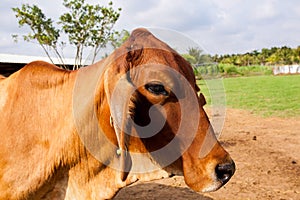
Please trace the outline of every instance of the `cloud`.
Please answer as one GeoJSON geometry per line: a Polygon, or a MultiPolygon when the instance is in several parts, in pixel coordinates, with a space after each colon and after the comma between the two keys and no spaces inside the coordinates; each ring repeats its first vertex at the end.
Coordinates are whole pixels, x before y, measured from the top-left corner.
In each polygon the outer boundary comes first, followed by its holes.
{"type": "MultiPolygon", "coordinates": [[[[115,7],[121,7],[122,9],[120,18],[115,27],[119,30],[126,29],[130,31],[137,27],[159,27],[176,30],[190,36],[197,43],[204,47],[208,52],[213,54],[242,53],[256,49],[260,49],[266,47],[287,45],[293,47],[300,45],[300,26],[298,25],[300,20],[300,2],[296,0],[283,1],[279,0],[207,0],[179,0],[175,1],[171,0],[129,0],[125,1],[113,1],[115,7]]],[[[11,11],[11,7],[21,5],[20,1],[12,1],[4,0],[1,4],[0,10],[1,40],[8,39],[12,33],[26,33],[25,29],[19,29],[16,19],[11,11]]],[[[38,0],[21,1],[39,5],[49,17],[56,18],[64,11],[61,0],[44,1],[38,0]]],[[[0,44],[0,52],[4,54],[9,44],[0,44]]],[[[98,0],[85,0],[89,3],[99,3],[98,0]]],[[[109,0],[103,0],[100,3],[106,6],[109,0]]]]}
{"type": "Polygon", "coordinates": [[[217,8],[219,18],[218,22],[212,25],[213,26],[212,31],[206,34],[215,39],[208,44],[212,49],[213,52],[228,53],[244,53],[256,49],[260,49],[266,47],[287,45],[295,47],[300,44],[299,36],[297,36],[300,31],[300,27],[296,25],[296,21],[300,19],[300,15],[295,7],[299,7],[299,1],[292,1],[267,0],[263,1],[254,0],[236,1],[227,1],[213,0],[217,8]]]}
{"type": "Polygon", "coordinates": [[[187,1],[181,0],[175,2],[168,0],[154,1],[149,0],[147,1],[143,1],[143,5],[138,1],[130,1],[129,5],[125,4],[123,8],[123,13],[132,13],[129,15],[124,14],[124,18],[121,14],[121,20],[141,26],[141,25],[146,26],[170,28],[180,30],[185,30],[187,31],[199,28],[199,27],[208,26],[214,21],[215,15],[213,9],[207,9],[207,7],[213,7],[209,0],[202,1],[196,0],[187,1]],[[133,7],[135,11],[131,11],[133,7]]]}

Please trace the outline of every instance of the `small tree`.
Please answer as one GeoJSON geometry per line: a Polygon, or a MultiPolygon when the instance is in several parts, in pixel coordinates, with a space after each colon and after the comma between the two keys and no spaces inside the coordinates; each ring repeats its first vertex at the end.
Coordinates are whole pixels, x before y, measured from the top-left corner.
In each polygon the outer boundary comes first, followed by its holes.
{"type": "Polygon", "coordinates": [[[188,50],[188,54],[194,58],[194,63],[190,63],[196,66],[199,66],[203,64],[207,64],[212,62],[212,61],[211,57],[207,54],[204,54],[202,50],[199,48],[189,48],[188,50]]]}
{"type": "Polygon", "coordinates": [[[186,60],[192,65],[195,65],[196,63],[197,62],[195,57],[189,54],[182,54],[182,57],[186,60]]]}
{"type": "Polygon", "coordinates": [[[115,49],[121,46],[130,36],[130,32],[126,30],[122,30],[121,32],[115,32],[113,36],[112,34],[111,41],[112,46],[115,48],[115,49]]]}
{"type": "MultiPolygon", "coordinates": [[[[12,9],[16,14],[16,16],[19,20],[19,26],[21,27],[26,24],[29,26],[32,32],[27,35],[23,35],[24,42],[25,41],[37,40],[40,45],[47,55],[52,63],[53,63],[53,61],[49,53],[52,49],[53,50],[63,64],[63,60],[58,51],[57,48],[58,39],[60,35],[59,30],[57,29],[53,26],[53,22],[50,18],[46,18],[46,17],[40,8],[39,8],[35,5],[31,6],[27,4],[23,4],[20,8],[12,8],[12,9]]],[[[13,35],[13,37],[17,42],[17,35],[13,35]]]]}
{"type": "Polygon", "coordinates": [[[206,74],[208,73],[208,69],[209,67],[212,68],[213,61],[211,56],[207,54],[203,54],[203,52],[200,48],[196,47],[197,48],[189,48],[188,50],[188,54],[183,54],[182,56],[190,63],[193,68],[194,73],[197,78],[201,78],[201,74],[206,74]]]}
{"type": "MultiPolygon", "coordinates": [[[[115,23],[118,19],[120,15],[117,11],[114,11],[112,7],[113,3],[109,1],[109,7],[104,7],[97,5],[93,5],[85,4],[83,0],[64,0],[63,6],[69,9],[69,12],[64,14],[60,16],[60,24],[62,24],[63,31],[69,36],[69,43],[76,45],[76,54],[75,67],[81,66],[82,62],[83,49],[88,46],[93,47],[93,55],[92,62],[94,62],[96,56],[100,48],[105,47],[108,42],[111,38],[114,32],[112,29],[115,23]]],[[[121,7],[117,10],[121,12],[121,7]]]]}
{"type": "MultiPolygon", "coordinates": [[[[85,3],[84,0],[64,0],[63,4],[70,12],[60,15],[58,24],[62,25],[62,30],[57,29],[53,26],[53,22],[50,18],[46,18],[41,9],[35,5],[31,6],[27,4],[23,4],[21,8],[13,8],[13,10],[16,14],[20,26],[27,24],[33,32],[23,36],[25,41],[32,40],[37,40],[44,50],[49,58],[53,62],[49,53],[49,49],[53,50],[63,64],[63,58],[57,49],[58,40],[62,31],[68,36],[70,44],[75,45],[76,47],[75,63],[73,69],[78,69],[82,64],[83,51],[85,47],[93,47],[93,55],[92,62],[94,62],[99,49],[106,46],[109,41],[113,40],[114,31],[113,27],[120,15],[121,8],[118,8],[116,12],[112,7],[113,3],[109,2],[108,6],[90,5],[85,3]]],[[[15,39],[18,36],[14,35],[15,39]]]]}

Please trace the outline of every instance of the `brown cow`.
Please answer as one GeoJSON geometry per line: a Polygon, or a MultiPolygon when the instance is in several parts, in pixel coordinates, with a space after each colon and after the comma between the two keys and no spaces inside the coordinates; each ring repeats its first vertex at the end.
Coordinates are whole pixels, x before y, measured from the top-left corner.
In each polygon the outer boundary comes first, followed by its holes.
{"type": "Polygon", "coordinates": [[[191,66],[177,53],[144,29],[136,29],[124,44],[107,58],[93,65],[74,71],[63,70],[51,64],[39,61],[31,63],[9,77],[0,80],[0,199],[111,199],[119,189],[138,180],[148,180],[171,174],[183,173],[186,184],[194,190],[203,192],[216,190],[226,183],[235,171],[234,163],[216,139],[207,116],[202,107],[205,101],[202,95],[197,96],[198,89],[191,66]]]}

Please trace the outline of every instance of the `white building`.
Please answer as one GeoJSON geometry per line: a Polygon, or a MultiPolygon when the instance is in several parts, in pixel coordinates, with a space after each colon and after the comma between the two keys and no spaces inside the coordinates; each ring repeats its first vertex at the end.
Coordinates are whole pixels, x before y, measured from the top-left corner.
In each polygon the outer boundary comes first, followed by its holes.
{"type": "Polygon", "coordinates": [[[300,74],[300,65],[287,65],[283,66],[275,66],[273,69],[273,73],[274,75],[285,74],[300,74]]]}
{"type": "MultiPolygon", "coordinates": [[[[17,55],[9,54],[0,54],[0,74],[7,76],[14,72],[18,70],[27,64],[33,61],[38,61],[36,60],[45,61],[51,63],[50,59],[48,57],[34,56],[17,55]]],[[[64,59],[65,63],[64,62],[65,66],[72,68],[74,61],[74,59],[64,59]]],[[[53,57],[53,62],[57,65],[62,65],[62,64],[58,59],[54,58],[53,57]]]]}

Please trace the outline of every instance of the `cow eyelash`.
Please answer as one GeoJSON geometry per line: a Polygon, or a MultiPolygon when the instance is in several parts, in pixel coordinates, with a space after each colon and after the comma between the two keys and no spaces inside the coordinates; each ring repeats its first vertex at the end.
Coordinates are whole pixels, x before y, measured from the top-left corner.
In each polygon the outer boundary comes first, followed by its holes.
{"type": "Polygon", "coordinates": [[[161,95],[168,96],[169,94],[166,90],[163,84],[159,83],[149,83],[145,85],[146,90],[147,90],[151,93],[155,95],[161,95]]]}

